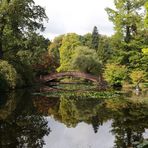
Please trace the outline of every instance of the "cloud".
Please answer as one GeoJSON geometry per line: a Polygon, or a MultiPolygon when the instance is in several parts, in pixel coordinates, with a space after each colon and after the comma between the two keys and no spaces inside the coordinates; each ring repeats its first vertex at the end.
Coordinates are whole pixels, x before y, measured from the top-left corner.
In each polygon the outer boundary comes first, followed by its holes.
{"type": "Polygon", "coordinates": [[[89,125],[83,122],[79,123],[75,128],[68,128],[62,123],[60,123],[56,121],[52,118],[50,117],[48,117],[46,118],[49,124],[50,125],[48,125],[51,130],[51,133],[47,136],[44,137],[45,143],[47,144],[43,147],[46,148],[50,148],[48,147],[57,148],[98,148],[102,148],[113,147],[115,138],[110,131],[112,122],[110,121],[107,122],[100,126],[97,133],[94,133],[92,126],[93,125],[89,125]]]}
{"type": "Polygon", "coordinates": [[[100,33],[103,34],[109,35],[113,34],[113,23],[109,22],[107,14],[104,9],[107,7],[113,7],[113,1],[107,0],[98,1],[98,0],[49,0],[35,0],[36,3],[42,6],[46,9],[47,16],[49,17],[49,23],[45,23],[46,29],[44,33],[45,36],[51,39],[58,35],[68,33],[70,32],[74,32],[78,34],[85,34],[89,32],[92,32],[93,26],[97,26],[100,33]]]}

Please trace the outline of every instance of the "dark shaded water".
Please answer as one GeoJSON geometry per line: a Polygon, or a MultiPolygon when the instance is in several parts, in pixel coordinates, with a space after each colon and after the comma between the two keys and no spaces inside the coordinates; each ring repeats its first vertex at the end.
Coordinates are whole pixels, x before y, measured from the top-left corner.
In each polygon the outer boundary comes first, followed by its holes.
{"type": "Polygon", "coordinates": [[[142,144],[147,148],[148,130],[148,98],[146,93],[137,96],[131,93],[124,94],[114,93],[78,92],[73,93],[71,92],[60,93],[54,92],[49,93],[46,95],[33,95],[32,91],[25,90],[27,91],[21,91],[4,94],[0,94],[0,148],[42,148],[40,147],[49,148],[122,148],[139,148],[143,147],[142,144]]]}

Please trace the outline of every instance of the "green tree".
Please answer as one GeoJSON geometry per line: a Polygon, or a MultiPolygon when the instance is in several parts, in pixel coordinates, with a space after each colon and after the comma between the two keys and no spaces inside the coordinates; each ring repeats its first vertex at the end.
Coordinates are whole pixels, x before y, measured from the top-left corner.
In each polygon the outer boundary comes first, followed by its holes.
{"type": "Polygon", "coordinates": [[[125,43],[129,43],[138,33],[142,28],[144,18],[142,14],[139,10],[143,7],[146,0],[124,0],[126,1],[120,0],[114,0],[114,2],[116,10],[114,10],[110,8],[106,8],[106,10],[109,16],[109,19],[113,22],[115,31],[115,35],[117,39],[118,38],[120,42],[125,41],[125,43]]]}
{"type": "Polygon", "coordinates": [[[145,15],[141,9],[143,10],[146,0],[124,0],[126,1],[120,0],[114,0],[115,7],[116,9],[114,10],[110,8],[107,8],[106,10],[109,16],[109,19],[113,22],[115,31],[115,35],[112,36],[111,41],[111,47],[113,51],[113,54],[111,62],[123,65],[126,65],[130,70],[135,69],[140,69],[146,71],[147,71],[146,64],[147,55],[143,55],[142,50],[143,48],[147,48],[148,42],[148,33],[147,29],[143,27],[144,25],[144,15],[145,15]]]}
{"type": "Polygon", "coordinates": [[[92,37],[91,48],[96,50],[97,51],[98,50],[99,42],[99,35],[98,30],[96,26],[94,26],[92,34],[92,37]]]}
{"type": "Polygon", "coordinates": [[[53,42],[48,46],[48,51],[49,55],[53,57],[53,61],[54,61],[53,65],[52,65],[54,68],[55,69],[60,66],[60,48],[62,44],[62,42],[64,35],[60,35],[60,36],[54,38],[53,42]]]}
{"type": "Polygon", "coordinates": [[[5,47],[4,43],[4,38],[8,40],[6,41],[5,39],[5,42],[9,42],[10,37],[14,37],[12,38],[15,39],[12,43],[13,45],[12,47],[14,48],[19,47],[20,42],[22,38],[26,33],[27,32],[31,31],[35,31],[39,29],[43,30],[44,28],[43,24],[42,23],[44,19],[47,19],[47,17],[43,8],[35,4],[34,0],[1,0],[0,3],[0,58],[4,57],[3,56],[4,49],[7,50],[3,47],[5,47]],[[15,47],[14,45],[15,43],[15,47]]]}
{"type": "Polygon", "coordinates": [[[112,64],[107,64],[106,67],[104,74],[104,76],[107,81],[107,83],[108,81],[110,85],[115,86],[122,86],[123,83],[127,76],[127,71],[126,67],[122,65],[112,64]]]}
{"type": "Polygon", "coordinates": [[[92,45],[92,34],[90,33],[88,33],[82,36],[80,36],[80,40],[83,46],[88,46],[90,49],[92,45]]]}
{"type": "Polygon", "coordinates": [[[30,32],[25,39],[23,45],[24,43],[24,48],[22,46],[22,50],[25,49],[26,52],[27,50],[31,51],[32,55],[29,59],[30,62],[31,60],[31,66],[33,70],[34,73],[35,71],[35,75],[39,75],[41,74],[48,73],[48,71],[51,66],[52,61],[52,57],[50,55],[49,57],[48,50],[48,46],[50,43],[50,41],[49,40],[44,38],[43,36],[39,34],[34,32],[30,32]]]}
{"type": "MultiPolygon", "coordinates": [[[[52,66],[49,64],[52,64],[52,59],[53,58],[49,57],[47,47],[48,49],[49,40],[44,38],[43,36],[38,34],[39,33],[31,32],[27,32],[25,36],[21,42],[21,48],[13,50],[8,50],[9,51],[5,52],[4,57],[16,70],[18,75],[17,87],[27,86],[31,86],[33,84],[35,76],[37,76],[48,72],[48,69],[52,66]]],[[[9,48],[11,49],[11,47],[9,48]]]]}
{"type": "Polygon", "coordinates": [[[6,90],[10,88],[10,89],[14,89],[16,87],[17,79],[17,75],[16,71],[12,65],[10,65],[7,61],[1,60],[0,61],[0,90],[6,90]]]}
{"type": "Polygon", "coordinates": [[[27,50],[29,50],[35,53],[37,51],[41,50],[45,50],[47,51],[48,46],[50,43],[49,39],[47,39],[43,36],[38,33],[34,32],[28,32],[27,34],[26,32],[26,37],[24,38],[22,43],[23,45],[22,49],[27,50]]]}
{"type": "Polygon", "coordinates": [[[111,46],[110,43],[110,37],[105,36],[101,35],[100,34],[99,44],[97,54],[100,61],[104,64],[108,61],[107,60],[111,58],[112,52],[111,46]]]}
{"type": "Polygon", "coordinates": [[[79,36],[77,34],[73,33],[70,33],[68,34],[63,37],[62,44],[60,48],[60,67],[56,70],[61,71],[67,71],[72,70],[71,65],[72,55],[74,54],[75,50],[76,47],[81,45],[81,42],[79,40],[79,36]]]}
{"type": "Polygon", "coordinates": [[[75,50],[75,52],[72,57],[72,60],[71,65],[73,68],[73,69],[84,72],[93,74],[97,75],[101,74],[102,70],[102,66],[100,62],[94,49],[89,49],[88,47],[84,46],[78,46],[75,50]]]}

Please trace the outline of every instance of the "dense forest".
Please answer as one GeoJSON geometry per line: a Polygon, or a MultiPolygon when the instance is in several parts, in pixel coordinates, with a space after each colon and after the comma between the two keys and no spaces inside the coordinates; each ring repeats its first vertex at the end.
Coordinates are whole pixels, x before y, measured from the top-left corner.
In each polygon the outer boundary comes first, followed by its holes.
{"type": "Polygon", "coordinates": [[[87,33],[84,35],[79,35],[75,33],[70,33],[57,36],[53,41],[47,39],[38,32],[46,30],[43,23],[44,20],[48,21],[48,18],[45,12],[45,9],[35,4],[34,0],[0,0],[0,90],[6,90],[31,86],[36,83],[35,82],[36,77],[50,73],[66,71],[79,71],[92,74],[92,75],[101,76],[107,81],[109,85],[114,86],[131,85],[135,86],[142,82],[143,82],[143,86],[147,86],[148,70],[148,2],[145,0],[114,0],[115,9],[110,8],[106,8],[109,19],[114,25],[115,34],[110,37],[99,33],[99,28],[92,26],[92,33],[87,33]]]}

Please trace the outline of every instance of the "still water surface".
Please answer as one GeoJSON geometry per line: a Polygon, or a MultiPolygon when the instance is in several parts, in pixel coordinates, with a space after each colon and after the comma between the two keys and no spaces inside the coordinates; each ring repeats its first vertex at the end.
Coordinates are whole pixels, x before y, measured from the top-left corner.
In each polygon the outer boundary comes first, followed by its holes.
{"type": "Polygon", "coordinates": [[[34,91],[28,90],[24,91],[20,91],[4,94],[0,94],[0,148],[70,148],[130,148],[128,147],[139,148],[141,143],[147,143],[148,135],[148,101],[147,92],[144,93],[138,96],[132,93],[128,93],[124,94],[112,92],[113,93],[101,93],[101,95],[97,92],[74,92],[76,93],[68,92],[62,93],[50,92],[45,95],[40,95],[34,94],[34,91]]]}

